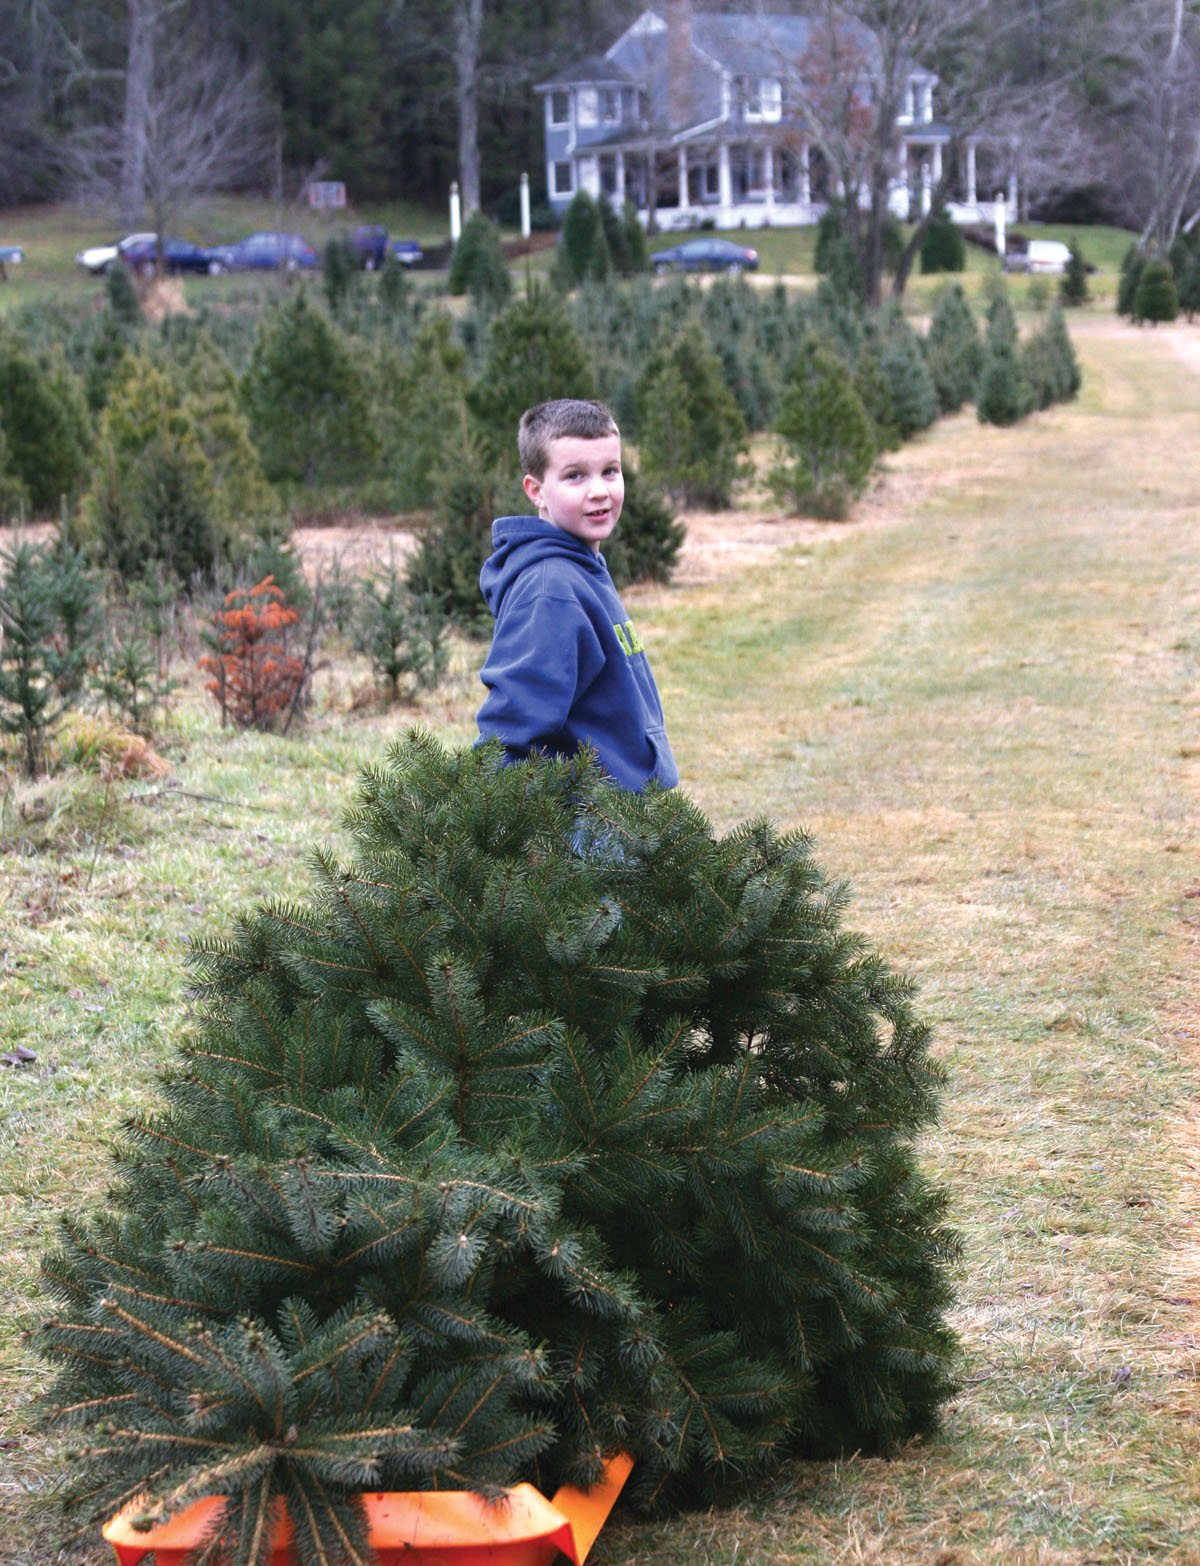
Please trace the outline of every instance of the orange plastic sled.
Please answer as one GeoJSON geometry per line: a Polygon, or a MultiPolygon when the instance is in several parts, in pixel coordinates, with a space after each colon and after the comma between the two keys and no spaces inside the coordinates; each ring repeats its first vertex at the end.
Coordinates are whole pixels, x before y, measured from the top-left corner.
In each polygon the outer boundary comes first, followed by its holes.
{"type": "MultiPolygon", "coordinates": [[[[623,1453],[607,1462],[602,1479],[587,1492],[563,1485],[550,1502],[529,1483],[517,1486],[493,1503],[470,1491],[368,1493],[364,1496],[372,1548],[380,1566],[551,1566],[560,1552],[575,1566],[582,1565],[632,1468],[632,1458],[623,1453]]],[[[141,1509],[135,1501],[102,1528],[103,1536],[114,1548],[120,1566],[136,1566],[152,1554],[157,1566],[180,1566],[203,1539],[223,1503],[217,1498],[204,1499],[147,1533],[135,1530],[128,1519],[141,1509]]],[[[269,1566],[297,1566],[290,1523],[285,1517],[276,1529],[269,1566]]]]}

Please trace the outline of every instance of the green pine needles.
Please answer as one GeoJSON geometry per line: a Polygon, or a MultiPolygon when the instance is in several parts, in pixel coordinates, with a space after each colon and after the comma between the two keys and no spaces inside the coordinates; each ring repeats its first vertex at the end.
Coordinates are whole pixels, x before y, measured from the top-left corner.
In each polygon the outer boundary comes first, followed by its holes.
{"type": "Polygon", "coordinates": [[[920,1174],[911,1142],[933,1118],[940,1080],[906,984],[842,924],[847,893],[815,863],[808,840],[753,821],[721,839],[681,792],[618,793],[589,762],[503,764],[495,746],[450,752],[418,732],[365,777],[350,822],[357,848],[348,866],[317,858],[317,889],[306,905],[266,908],[244,918],[234,939],[194,955],[204,1011],[155,1112],[127,1127],[123,1177],[104,1212],[69,1220],[44,1275],[62,1308],[40,1339],[58,1369],[56,1417],[80,1428],[73,1499],[95,1518],[140,1495],[149,1520],[203,1494],[225,1495],[224,1545],[236,1566],[264,1560],[262,1521],[274,1505],[289,1505],[303,1562],[354,1560],[364,1551],[358,1490],[594,1481],[604,1455],[625,1448],[638,1460],[630,1487],[644,1505],[710,1498],[725,1477],[763,1471],[789,1454],[883,1448],[931,1427],[953,1388],[954,1339],[944,1320],[957,1241],[944,1225],[945,1196],[920,1174]]]}

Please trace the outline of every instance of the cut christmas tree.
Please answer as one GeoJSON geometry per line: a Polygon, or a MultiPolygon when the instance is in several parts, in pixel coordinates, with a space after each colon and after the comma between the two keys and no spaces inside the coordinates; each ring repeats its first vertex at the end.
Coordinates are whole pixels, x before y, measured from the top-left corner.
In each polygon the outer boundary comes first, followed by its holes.
{"type": "Polygon", "coordinates": [[[789,1455],[888,1448],[933,1426],[953,1386],[954,1339],[945,1321],[956,1241],[944,1224],[945,1196],[920,1174],[912,1140],[933,1118],[940,1078],[907,984],[843,924],[847,891],[823,873],[806,838],[754,821],[721,838],[680,791],[618,792],[589,760],[505,765],[495,746],[456,752],[414,733],[364,779],[349,820],[356,851],[346,866],[319,854],[310,900],[247,915],[232,939],[194,955],[203,1010],[156,1111],[126,1128],[120,1180],[105,1211],[70,1218],[43,1272],[62,1309],[42,1330],[43,1351],[61,1368],[53,1399],[58,1420],[80,1427],[73,1499],[97,1519],[139,1497],[146,1527],[206,1494],[226,1498],[220,1544],[235,1566],[262,1562],[266,1520],[285,1503],[303,1562],[349,1561],[366,1546],[361,1490],[587,1486],[617,1450],[637,1461],[628,1489],[643,1506],[713,1499],[729,1477],[767,1471],[789,1455]]]}

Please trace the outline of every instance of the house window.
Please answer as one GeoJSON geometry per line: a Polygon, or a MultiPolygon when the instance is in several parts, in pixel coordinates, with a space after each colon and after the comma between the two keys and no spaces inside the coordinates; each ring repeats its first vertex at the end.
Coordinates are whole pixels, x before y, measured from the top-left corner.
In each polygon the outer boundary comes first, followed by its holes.
{"type": "Polygon", "coordinates": [[[606,123],[619,123],[622,117],[622,95],[620,89],[605,89],[602,94],[602,100],[603,118],[606,123]]]}
{"type": "Polygon", "coordinates": [[[573,174],[573,164],[569,161],[558,161],[553,164],[553,194],[557,196],[568,196],[572,194],[574,189],[573,174]]]}
{"type": "Polygon", "coordinates": [[[578,93],[577,108],[577,123],[581,126],[596,126],[599,122],[599,94],[597,88],[581,88],[578,93]]]}
{"type": "Polygon", "coordinates": [[[704,173],[704,193],[706,198],[715,199],[719,197],[719,166],[715,163],[710,163],[705,166],[704,173]]]}
{"type": "Polygon", "coordinates": [[[616,173],[616,158],[611,155],[601,155],[599,159],[599,178],[600,190],[603,195],[610,197],[615,197],[617,188],[616,173]]]}
{"type": "Polygon", "coordinates": [[[740,83],[744,108],[744,116],[747,120],[766,121],[777,121],[781,118],[782,106],[782,84],[778,78],[742,78],[740,83]]]}
{"type": "Polygon", "coordinates": [[[567,125],[570,120],[570,94],[564,91],[554,91],[549,94],[549,123],[556,126],[567,125]]]}

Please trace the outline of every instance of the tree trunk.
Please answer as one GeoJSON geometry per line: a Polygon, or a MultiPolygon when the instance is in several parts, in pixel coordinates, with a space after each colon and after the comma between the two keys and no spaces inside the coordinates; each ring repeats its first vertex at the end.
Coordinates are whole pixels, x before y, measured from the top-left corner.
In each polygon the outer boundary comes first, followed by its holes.
{"type": "Polygon", "coordinates": [[[459,129],[459,176],[463,215],[468,215],[480,208],[480,166],[478,136],[478,80],[480,44],[483,24],[483,0],[456,0],[454,19],[459,129]]]}
{"type": "Polygon", "coordinates": [[[140,226],[144,206],[148,107],[154,59],[154,34],[158,18],[157,0],[129,0],[129,31],[122,130],[119,199],[122,221],[130,229],[140,226]]]}

